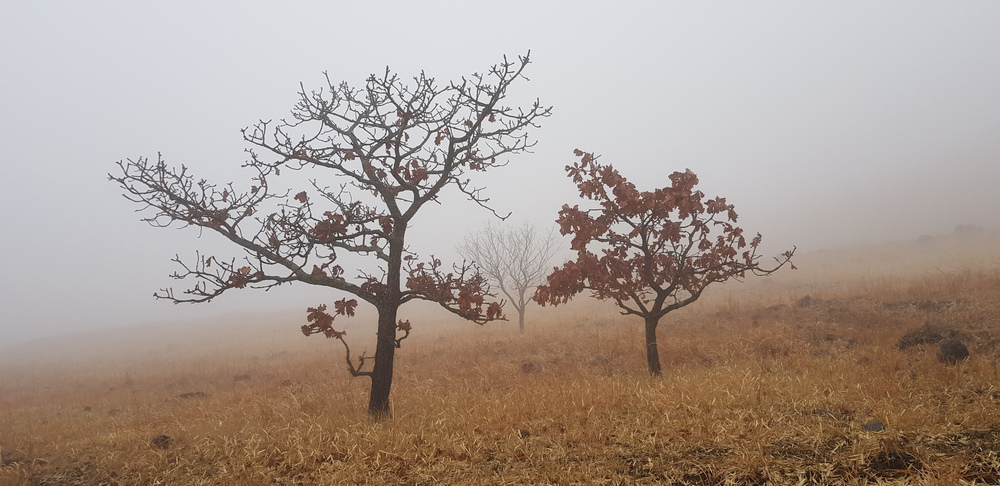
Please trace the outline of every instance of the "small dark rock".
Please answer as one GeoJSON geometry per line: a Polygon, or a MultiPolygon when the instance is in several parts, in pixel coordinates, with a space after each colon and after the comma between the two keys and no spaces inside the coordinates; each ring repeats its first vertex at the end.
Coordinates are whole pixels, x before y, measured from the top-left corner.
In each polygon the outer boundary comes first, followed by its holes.
{"type": "Polygon", "coordinates": [[[885,428],[884,424],[879,420],[871,420],[865,424],[864,428],[866,431],[870,431],[874,432],[883,431],[885,428]]]}
{"type": "Polygon", "coordinates": [[[155,448],[162,449],[168,449],[171,441],[171,437],[166,435],[158,435],[151,440],[151,446],[155,448]]]}
{"type": "Polygon", "coordinates": [[[798,307],[807,307],[810,305],[811,301],[811,296],[807,295],[796,301],[795,306],[798,307]]]}
{"type": "Polygon", "coordinates": [[[959,361],[966,360],[969,356],[969,352],[967,347],[960,340],[953,338],[947,338],[941,341],[940,347],[939,362],[950,364],[955,364],[959,361]]]}
{"type": "Polygon", "coordinates": [[[9,466],[28,461],[28,457],[23,451],[17,450],[3,450],[0,454],[0,463],[5,466],[9,466]]]}
{"type": "Polygon", "coordinates": [[[198,398],[203,398],[208,397],[206,393],[199,391],[195,391],[197,392],[189,392],[180,394],[179,397],[183,399],[198,398]]]}
{"type": "Polygon", "coordinates": [[[92,410],[93,409],[89,406],[85,406],[83,410],[83,411],[88,412],[92,410]]]}
{"type": "Polygon", "coordinates": [[[526,429],[521,429],[520,428],[519,433],[520,438],[526,438],[531,436],[530,431],[529,431],[526,429]]]}
{"type": "Polygon", "coordinates": [[[523,364],[522,363],[521,370],[523,373],[530,373],[534,371],[535,370],[535,366],[532,362],[528,362],[523,364]]]}
{"type": "Polygon", "coordinates": [[[244,381],[248,381],[251,380],[251,376],[248,374],[242,374],[240,375],[235,375],[233,379],[234,382],[244,381]]]}

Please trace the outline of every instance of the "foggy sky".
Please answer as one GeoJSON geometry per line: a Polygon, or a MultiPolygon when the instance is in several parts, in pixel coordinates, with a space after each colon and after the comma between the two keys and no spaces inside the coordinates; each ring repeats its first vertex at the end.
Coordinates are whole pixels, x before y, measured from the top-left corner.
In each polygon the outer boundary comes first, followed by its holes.
{"type": "MultiPolygon", "coordinates": [[[[162,154],[169,164],[189,166],[196,175],[221,183],[250,176],[237,168],[246,156],[239,130],[260,120],[287,117],[301,82],[308,90],[323,86],[323,72],[356,85],[387,66],[407,79],[423,70],[443,83],[531,50],[530,81],[514,84],[509,104],[528,104],[536,97],[555,110],[532,135],[539,145],[482,180],[496,209],[548,229],[562,204],[579,202],[564,169],[576,148],[596,152],[644,190],[666,185],[669,172],[690,168],[700,176],[702,191],[734,202],[745,230],[763,233],[766,249],[775,254],[796,244],[801,251],[946,233],[962,222],[996,227],[1000,217],[1000,2],[908,2],[632,3],[625,7],[593,2],[297,2],[170,2],[161,6],[134,2],[8,2],[0,11],[0,131],[3,176],[0,180],[0,347],[39,336],[147,322],[179,320],[237,311],[300,309],[342,297],[302,286],[227,295],[209,304],[177,306],[151,298],[157,288],[185,286],[168,278],[174,254],[191,259],[196,249],[240,256],[209,233],[148,227],[107,177],[117,160],[162,154]]],[[[454,245],[491,215],[459,197],[448,197],[440,207],[427,207],[408,234],[414,251],[452,259],[454,245]]]]}

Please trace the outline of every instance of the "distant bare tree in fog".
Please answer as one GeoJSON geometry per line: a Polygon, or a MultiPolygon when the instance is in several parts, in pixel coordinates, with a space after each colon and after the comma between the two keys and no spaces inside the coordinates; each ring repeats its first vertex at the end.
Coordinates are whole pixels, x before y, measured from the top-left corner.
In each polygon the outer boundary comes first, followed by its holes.
{"type": "Polygon", "coordinates": [[[723,198],[705,199],[703,193],[694,189],[699,180],[691,170],[670,174],[671,186],[650,191],[639,191],[611,166],[598,164],[595,155],[576,150],[581,162],[566,167],[568,174],[577,185],[581,197],[597,202],[600,208],[586,209],[564,205],[557,220],[563,235],[573,234],[571,246],[577,253],[577,259],[566,263],[547,277],[547,284],[538,287],[534,299],[542,305],[564,303],[586,289],[599,300],[614,300],[624,315],[635,315],[644,319],[648,369],[653,376],[661,374],[656,334],[659,321],[666,314],[696,301],[709,284],[745,277],[746,273],[767,276],[791,261],[795,249],[783,253],[773,268],[767,269],[760,266],[757,250],[762,238],[758,233],[748,244],[741,228],[734,225],[737,219],[734,207],[723,198]]]}
{"type": "Polygon", "coordinates": [[[175,258],[183,269],[172,277],[194,279],[194,285],[179,296],[167,288],[155,295],[176,302],[207,302],[229,290],[249,287],[265,289],[293,281],[322,286],[353,295],[375,307],[378,312],[375,355],[353,359],[343,332],[332,328],[336,316],[354,316],[357,299],[336,300],[330,313],[325,304],[309,309],[303,334],[320,334],[342,341],[350,374],[372,378],[368,413],[378,420],[389,416],[395,350],[412,330],[409,322],[397,318],[399,306],[413,300],[429,300],[466,319],[480,324],[502,318],[501,303],[486,300],[492,295],[485,279],[473,265],[463,265],[448,273],[434,256],[422,262],[406,248],[405,235],[418,211],[446,190],[457,190],[485,209],[488,201],[468,180],[469,172],[483,172],[504,164],[499,158],[524,152],[533,145],[526,132],[551,111],[537,102],[526,108],[501,106],[511,84],[522,77],[530,56],[494,65],[486,74],[475,74],[442,87],[422,73],[407,85],[396,74],[371,75],[362,89],[329,82],[321,91],[301,91],[290,121],[263,122],[243,131],[244,139],[267,157],[250,148],[246,167],[253,172],[250,191],[240,192],[230,183],[219,186],[194,177],[185,166],[170,167],[160,158],[119,161],[120,174],[108,176],[120,185],[128,199],[156,212],[144,220],[157,227],[177,223],[217,232],[243,250],[241,262],[199,254],[192,265],[175,258]],[[275,189],[282,171],[301,171],[314,178],[306,189],[275,189]],[[350,278],[341,265],[343,252],[354,262],[369,261],[350,278]]]}
{"type": "Polygon", "coordinates": [[[515,307],[519,315],[519,331],[524,332],[525,307],[531,298],[526,299],[527,291],[545,282],[545,276],[550,272],[549,261],[557,250],[558,239],[552,230],[546,235],[539,234],[534,226],[525,222],[519,227],[502,226],[489,223],[480,231],[467,235],[462,243],[458,245],[457,250],[465,259],[474,261],[485,276],[491,279],[515,307]]]}

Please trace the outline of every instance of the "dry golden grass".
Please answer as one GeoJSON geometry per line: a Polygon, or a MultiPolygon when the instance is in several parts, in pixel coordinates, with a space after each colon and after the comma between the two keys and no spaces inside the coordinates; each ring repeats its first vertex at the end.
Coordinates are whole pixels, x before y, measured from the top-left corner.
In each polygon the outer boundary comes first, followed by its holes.
{"type": "MultiPolygon", "coordinates": [[[[0,452],[10,464],[0,467],[0,484],[864,484],[895,483],[926,484],[1000,484],[1000,397],[997,342],[1000,337],[1000,268],[995,237],[979,241],[979,266],[946,266],[938,261],[896,273],[839,274],[824,287],[816,254],[799,259],[804,273],[744,287],[731,285],[662,321],[659,334],[665,374],[657,379],[646,375],[640,322],[583,300],[565,310],[533,309],[525,335],[508,323],[483,327],[427,322],[399,351],[392,398],[394,418],[374,424],[366,416],[368,380],[350,378],[344,369],[342,349],[328,340],[301,337],[294,321],[281,323],[270,339],[190,339],[166,347],[130,345],[113,356],[12,361],[0,366],[0,452]],[[908,330],[942,321],[959,328],[973,355],[955,366],[939,363],[933,345],[900,350],[895,344],[908,330]],[[886,426],[882,432],[865,431],[864,424],[877,418],[886,426]],[[168,448],[155,447],[154,437],[170,436],[168,448]],[[187,392],[204,392],[205,397],[179,398],[187,392]],[[808,292],[810,305],[795,304],[808,292]]],[[[363,348],[363,332],[351,334],[363,348]]]]}

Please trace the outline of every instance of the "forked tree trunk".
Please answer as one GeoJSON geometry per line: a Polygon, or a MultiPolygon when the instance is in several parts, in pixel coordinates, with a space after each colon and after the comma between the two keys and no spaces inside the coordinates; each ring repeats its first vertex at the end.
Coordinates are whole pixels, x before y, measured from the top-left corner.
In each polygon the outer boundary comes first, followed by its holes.
{"type": "Polygon", "coordinates": [[[656,376],[660,376],[662,372],[658,351],[656,336],[656,331],[658,320],[647,316],[645,320],[645,335],[648,367],[651,375],[656,376]]]}
{"type": "Polygon", "coordinates": [[[370,417],[377,421],[383,420],[391,417],[390,403],[389,399],[392,385],[395,347],[397,306],[396,307],[379,308],[377,339],[376,349],[371,377],[372,381],[368,411],[370,417]]]}

